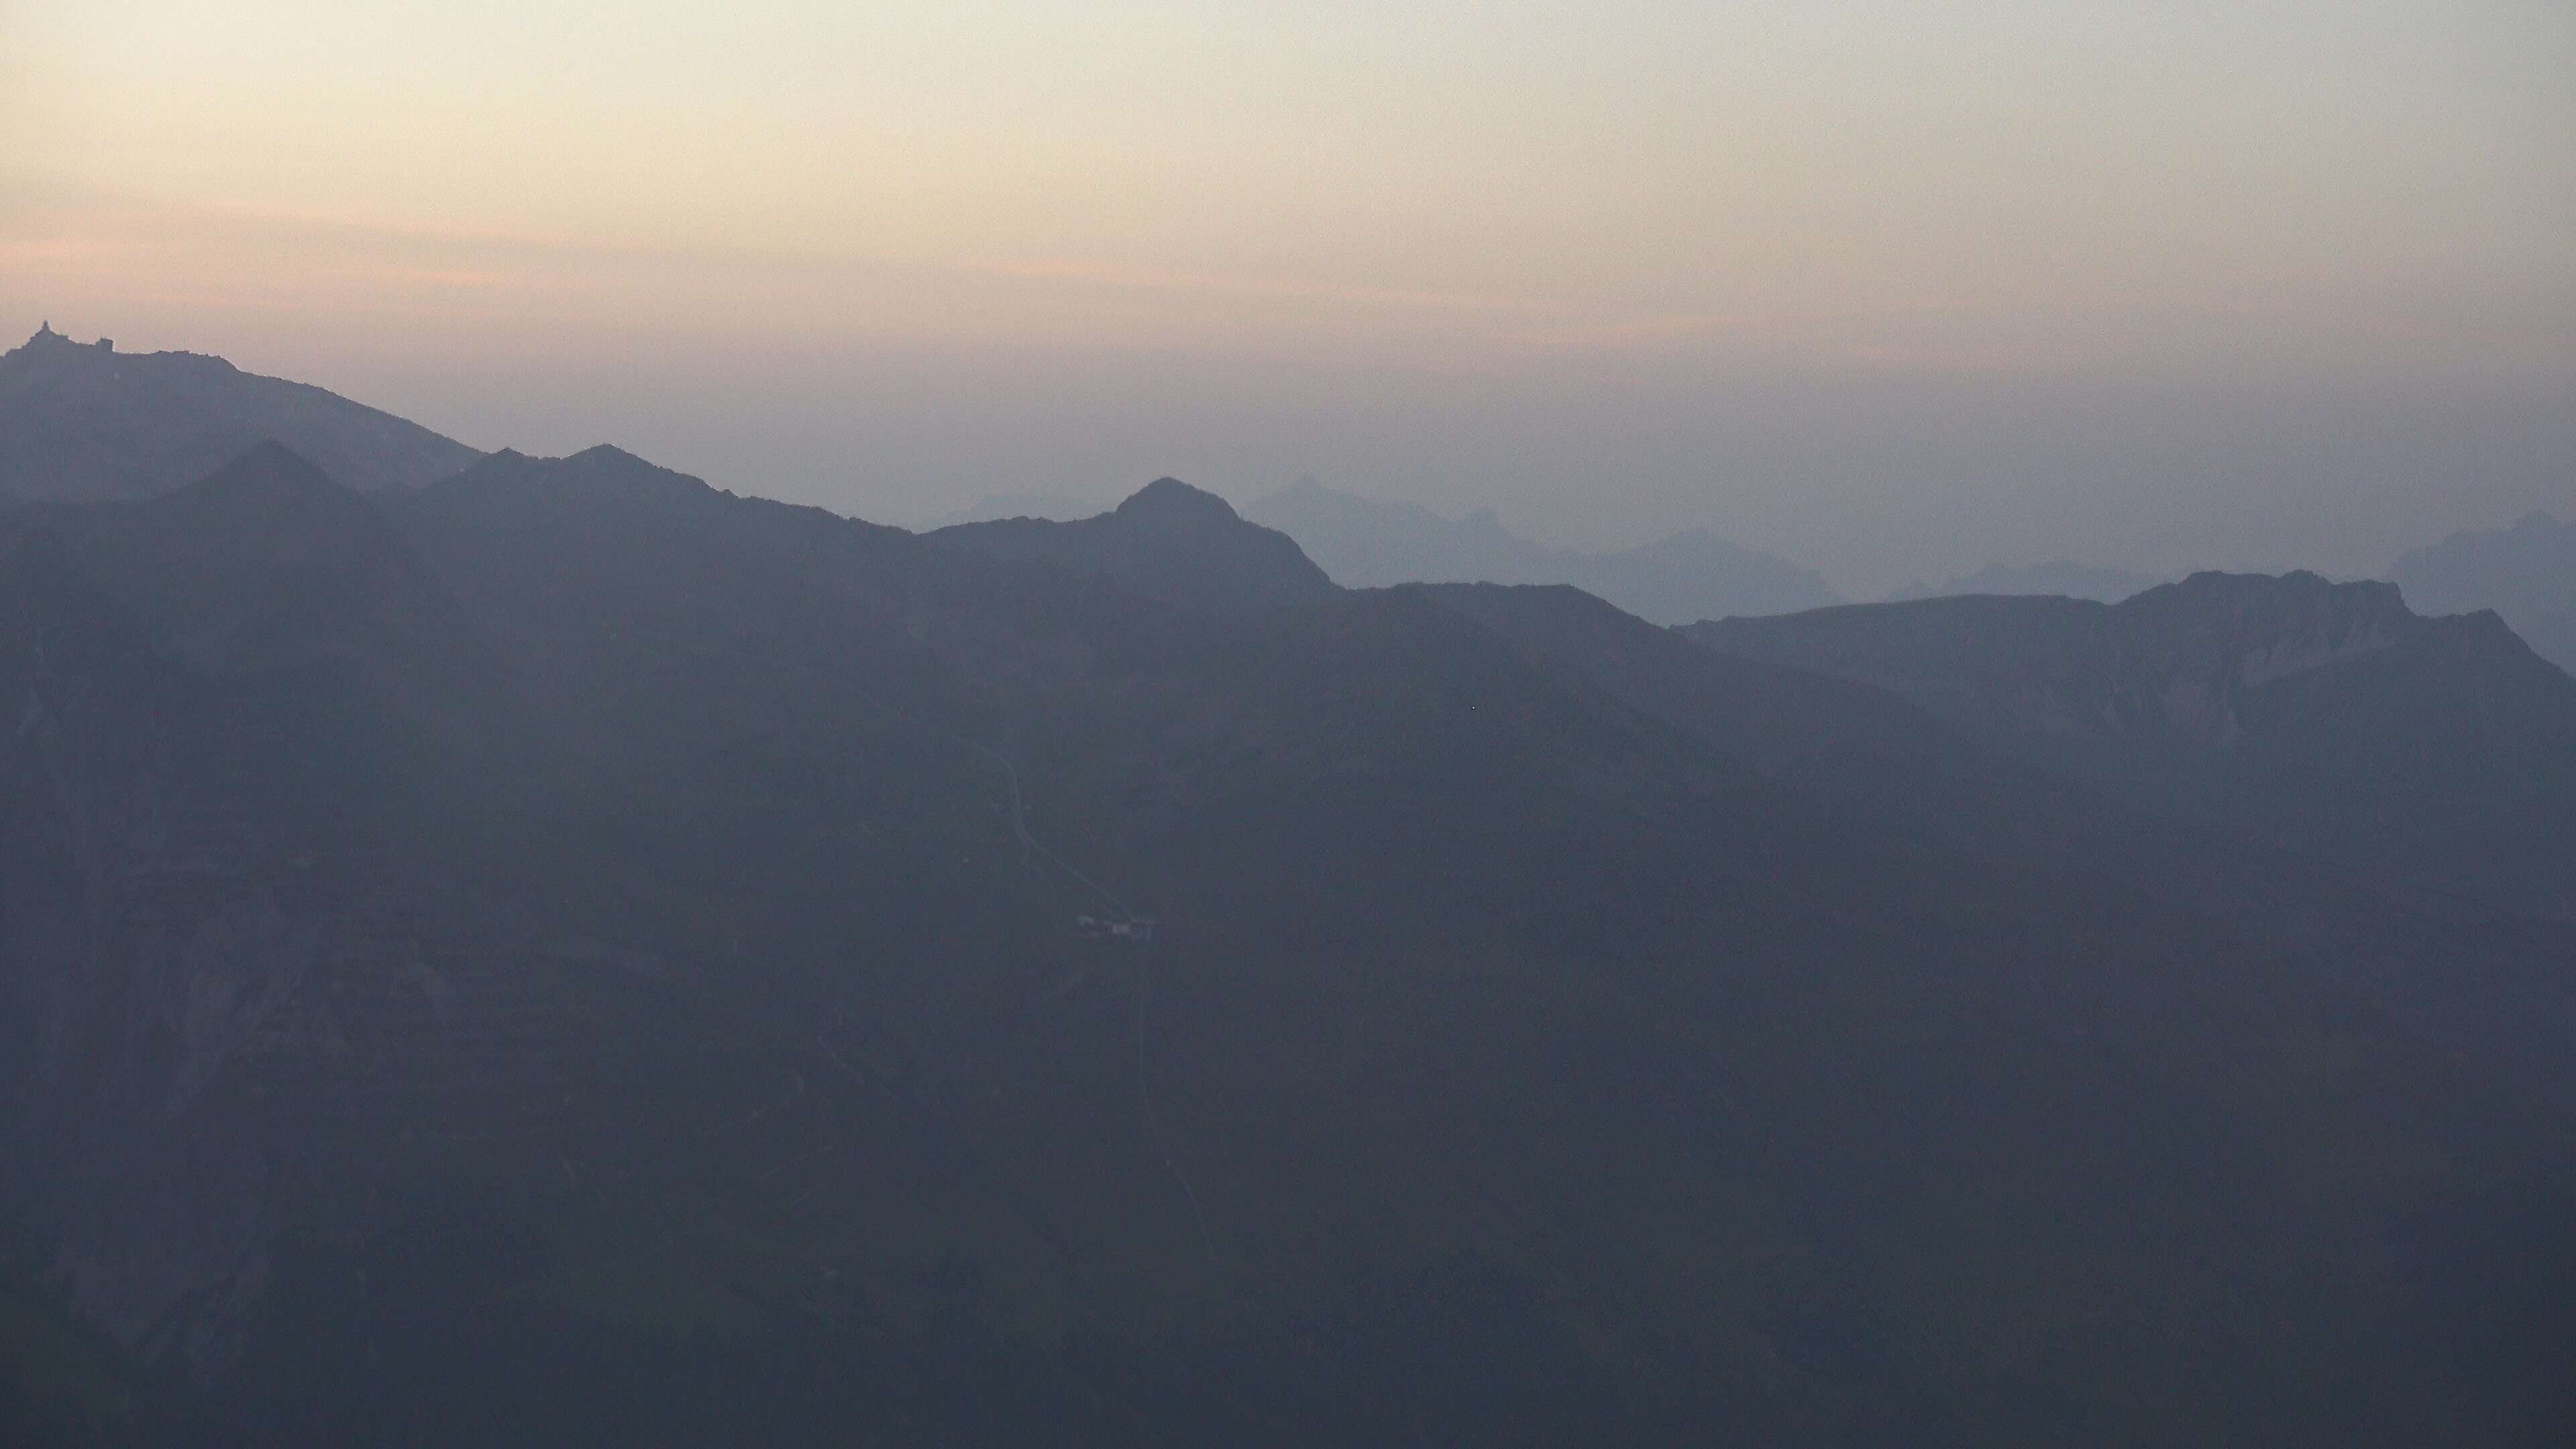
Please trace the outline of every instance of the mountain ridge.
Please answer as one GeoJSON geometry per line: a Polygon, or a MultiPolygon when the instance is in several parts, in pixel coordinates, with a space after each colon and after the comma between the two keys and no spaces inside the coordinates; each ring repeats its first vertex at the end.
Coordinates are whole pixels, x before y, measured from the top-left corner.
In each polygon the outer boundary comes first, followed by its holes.
{"type": "Polygon", "coordinates": [[[153,496],[192,483],[261,441],[279,441],[360,492],[422,484],[462,469],[479,453],[416,424],[313,386],[246,373],[219,357],[180,352],[123,353],[106,341],[82,346],[45,326],[26,343],[0,356],[0,498],[100,501],[153,496]]]}
{"type": "Polygon", "coordinates": [[[2392,566],[2388,576],[2421,606],[2438,613],[2460,613],[2493,608],[2542,655],[2569,672],[2576,672],[2576,528],[2545,512],[2533,512],[2507,529],[2455,532],[2439,543],[2409,551],[2392,566]]]}
{"type": "Polygon", "coordinates": [[[2171,580],[2120,569],[2081,564],[2068,560],[2054,560],[2020,567],[1996,563],[1938,585],[1919,581],[1888,596],[1888,603],[1964,595],[2053,595],[2114,603],[2171,580]]]}
{"type": "Polygon", "coordinates": [[[1295,537],[1337,582],[1354,587],[1381,587],[1407,583],[1570,584],[1658,624],[1680,624],[1722,615],[1789,612],[1841,602],[1820,576],[1776,557],[1739,548],[1704,529],[1688,530],[1639,547],[1606,554],[1547,548],[1511,534],[1488,509],[1453,522],[1416,505],[1381,503],[1329,489],[1310,478],[1251,503],[1246,515],[1295,537]]]}
{"type": "MultiPolygon", "coordinates": [[[[943,540],[725,492],[611,449],[557,460],[497,455],[440,484],[359,497],[264,451],[213,490],[146,503],[0,507],[51,562],[1,572],[0,1001],[0,1151],[59,1168],[0,1176],[0,1245],[183,1391],[192,1429],[342,1443],[395,1424],[442,1442],[793,1441],[819,1424],[994,1441],[1362,1443],[1399,1424],[1444,1442],[2201,1442],[2524,1442],[2565,1398],[2551,1375],[2428,1345],[2548,1340],[2566,1314],[2544,1251],[2576,1179],[2569,927],[2386,890],[2260,840],[2168,819],[2033,768],[1893,688],[1721,653],[1568,587],[1335,588],[1307,566],[1243,589],[1241,564],[1306,560],[1182,484],[1150,486],[1103,520],[943,540]],[[307,623],[250,658],[180,648],[177,621],[232,617],[244,577],[307,623]],[[164,550],[225,539],[298,499],[342,521],[272,560],[213,546],[183,569],[164,550]],[[493,665],[453,679],[420,650],[353,673],[333,661],[373,637],[445,639],[493,665]],[[529,719],[536,747],[477,754],[470,736],[407,727],[439,713],[529,719]],[[392,588],[352,612],[328,563],[370,539],[392,588]]],[[[2410,647],[2378,594],[2326,609],[2206,587],[2144,638],[2293,669],[2256,693],[2379,669],[2410,647]]]]}
{"type": "Polygon", "coordinates": [[[1702,645],[1888,687],[1997,747],[2147,808],[2303,843],[2303,848],[2561,915],[2576,909],[2576,860],[2566,832],[2576,826],[2576,681],[2532,652],[2497,615],[2417,616],[2392,583],[2331,583],[2311,573],[2274,576],[2203,573],[2111,605],[2071,599],[1972,597],[1854,606],[1773,620],[1713,622],[1684,631],[1702,645]]]}
{"type": "Polygon", "coordinates": [[[1190,606],[1273,607],[1317,602],[1338,592],[1335,585],[1286,534],[1243,519],[1223,498],[1166,476],[1143,487],[1106,514],[1070,521],[1022,518],[956,525],[924,535],[934,546],[973,550],[999,558],[1050,563],[1116,579],[1153,597],[1190,606]]]}

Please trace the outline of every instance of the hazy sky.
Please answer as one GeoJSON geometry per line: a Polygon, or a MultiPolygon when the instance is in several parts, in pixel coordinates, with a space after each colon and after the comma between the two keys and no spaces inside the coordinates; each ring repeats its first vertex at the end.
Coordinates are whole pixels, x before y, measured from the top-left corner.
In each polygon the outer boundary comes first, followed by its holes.
{"type": "Polygon", "coordinates": [[[2373,568],[2426,535],[2576,500],[2576,5],[2563,0],[1700,3],[888,3],[662,0],[0,0],[0,324],[204,351],[346,391],[479,444],[558,452],[608,438],[726,485],[909,522],[986,491],[1114,496],[1167,471],[1244,499],[1301,474],[1455,511],[1483,504],[1551,539],[1612,544],[1696,524],[1805,558],[1862,593],[1994,559],[2373,568]]]}

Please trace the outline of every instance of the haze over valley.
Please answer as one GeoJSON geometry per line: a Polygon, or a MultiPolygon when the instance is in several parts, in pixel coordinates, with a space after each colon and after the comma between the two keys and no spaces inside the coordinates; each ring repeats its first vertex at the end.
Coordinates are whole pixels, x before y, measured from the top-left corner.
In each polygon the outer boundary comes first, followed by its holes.
{"type": "Polygon", "coordinates": [[[2555,1449],[2576,1422],[2576,177],[2576,13],[2552,3],[1527,5],[933,4],[28,0],[0,8],[1,326],[0,563],[0,1446],[1825,1446],[2299,1445],[2555,1449]]]}
{"type": "MultiPolygon", "coordinates": [[[[17,714],[5,761],[11,1154],[58,1167],[10,1181],[24,1423],[50,1435],[347,1437],[398,1417],[459,1437],[535,1442],[640,1431],[803,1440],[870,1413],[1034,1442],[1071,1432],[1303,1442],[1404,1417],[1472,1437],[1867,1440],[1895,1431],[1991,1442],[2123,1429],[2523,1441],[2569,1407],[2547,1361],[2453,1347],[2566,1331],[2562,1204],[2574,1190],[2576,685],[2492,616],[2421,618],[2387,585],[2204,574],[2119,604],[1966,596],[1661,628],[1565,584],[1340,586],[1294,540],[1171,478],[1071,523],[1026,516],[912,533],[714,489],[609,446],[554,460],[496,451],[424,485],[401,470],[454,444],[353,403],[191,358],[137,357],[44,334],[0,361],[15,501],[0,507],[0,675],[17,714]],[[1950,1327],[2034,1263],[2091,1285],[2080,1304],[2011,1289],[1994,1368],[1962,1376],[1950,1327]],[[2052,1347],[2108,1314],[2122,1351],[2071,1370],[2052,1347]],[[238,418],[270,438],[183,482],[238,418]],[[2199,1356],[2213,1339],[2266,1387],[2235,1389],[2199,1356]],[[294,450],[340,456],[362,494],[294,450]]],[[[1389,548],[1501,539],[1501,567],[1607,567],[1422,514],[1389,548]]],[[[1816,587],[1774,559],[1702,547],[1717,585],[1816,587]]]]}

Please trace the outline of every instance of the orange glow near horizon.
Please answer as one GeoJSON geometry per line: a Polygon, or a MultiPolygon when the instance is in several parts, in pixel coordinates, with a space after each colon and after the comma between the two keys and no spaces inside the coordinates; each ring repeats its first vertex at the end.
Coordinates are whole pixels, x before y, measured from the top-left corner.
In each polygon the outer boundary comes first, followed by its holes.
{"type": "Polygon", "coordinates": [[[1165,472],[1242,497],[1305,474],[1458,512],[1490,505],[1554,540],[1612,545],[1698,525],[1823,566],[1856,591],[2055,556],[2165,570],[2207,564],[2370,570],[2424,537],[2576,500],[2576,11],[2560,0],[1960,0],[1698,0],[1405,0],[1257,7],[1226,0],[841,4],[809,0],[471,0],[421,8],[317,0],[0,0],[0,327],[224,354],[247,368],[321,383],[482,445],[555,451],[611,440],[723,484],[898,520],[932,518],[983,491],[1114,495],[1165,472]]]}
{"type": "Polygon", "coordinates": [[[1571,349],[1703,350],[1800,366],[2396,365],[2565,368],[2576,329],[2574,19],[2547,4],[2121,7],[1992,1],[1962,7],[1620,4],[1570,16],[1514,3],[1301,7],[1294,18],[1214,4],[839,7],[818,3],[465,3],[418,14],[305,0],[23,0],[5,19],[0,307],[43,306],[125,329],[212,311],[254,334],[298,312],[408,321],[455,340],[534,328],[612,348],[637,332],[964,346],[1106,345],[1473,368],[1571,349]]]}

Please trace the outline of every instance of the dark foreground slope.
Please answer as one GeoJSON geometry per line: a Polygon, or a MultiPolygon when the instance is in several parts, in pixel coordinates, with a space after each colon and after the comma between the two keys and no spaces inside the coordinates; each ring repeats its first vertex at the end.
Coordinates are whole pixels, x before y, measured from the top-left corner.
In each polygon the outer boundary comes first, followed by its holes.
{"type": "Polygon", "coordinates": [[[1719,650],[1890,688],[2000,751],[2166,817],[2204,822],[2240,838],[2361,867],[2380,880],[2450,891],[2519,909],[2576,916],[2576,680],[2532,653],[2494,614],[2418,617],[2386,583],[2333,584],[2308,573],[2277,577],[2202,574],[2110,606],[2068,599],[1960,598],[1829,610],[1775,620],[1735,620],[1692,626],[1689,637],[1719,650]]]}
{"type": "MultiPolygon", "coordinates": [[[[282,458],[152,504],[10,513],[0,541],[0,950],[8,1156],[0,1209],[57,1362],[115,1346],[97,1409],[178,1442],[1587,1443],[2539,1442],[2561,1413],[2576,1119],[2568,933],[2390,901],[2277,857],[2146,821],[2005,763],[1889,693],[1701,650],[1569,590],[1310,590],[1154,555],[1155,537],[989,551],[759,502],[599,449],[565,461],[499,456],[440,486],[378,502],[318,493],[282,458]],[[165,551],[194,536],[283,540],[179,570],[165,551]]],[[[1267,549],[1198,510],[1194,544],[1267,549]]]]}
{"type": "Polygon", "coordinates": [[[456,472],[477,457],[474,450],[412,423],[312,386],[241,372],[222,358],[181,352],[119,353],[108,343],[76,344],[46,327],[18,349],[0,355],[0,498],[111,501],[160,495],[193,482],[260,441],[283,442],[342,484],[364,491],[428,483],[456,472]]]}

